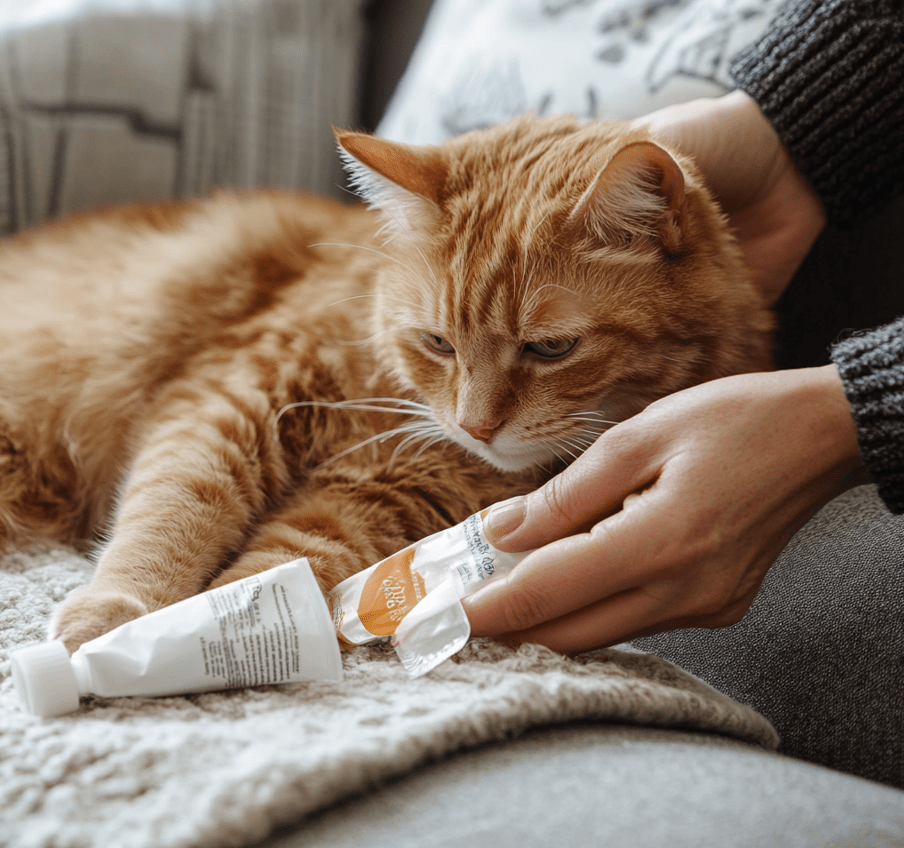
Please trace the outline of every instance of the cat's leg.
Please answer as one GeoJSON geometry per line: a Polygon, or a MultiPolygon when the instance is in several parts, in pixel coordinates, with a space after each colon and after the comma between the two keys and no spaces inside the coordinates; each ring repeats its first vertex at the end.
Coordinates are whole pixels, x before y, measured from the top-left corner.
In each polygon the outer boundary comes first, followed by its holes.
{"type": "Polygon", "coordinates": [[[172,385],[155,406],[145,424],[131,468],[124,483],[108,542],[100,553],[92,584],[70,596],[58,609],[51,626],[51,636],[62,639],[69,650],[133,618],[201,592],[229,558],[242,548],[246,536],[261,512],[285,487],[285,474],[267,394],[242,386],[241,374],[232,384],[233,391],[212,380],[188,380],[172,385]]]}
{"type": "Polygon", "coordinates": [[[242,554],[212,582],[211,588],[261,572],[301,557],[307,557],[322,589],[327,591],[343,579],[398,550],[413,540],[429,534],[450,523],[449,519],[420,496],[373,479],[363,480],[357,475],[345,476],[339,472],[325,485],[307,486],[261,524],[242,554]]]}
{"type": "Polygon", "coordinates": [[[28,489],[28,475],[27,471],[28,461],[24,446],[0,414],[0,551],[9,542],[22,535],[24,512],[22,504],[28,489]]]}
{"type": "Polygon", "coordinates": [[[48,435],[40,426],[26,426],[5,415],[0,397],[0,551],[8,544],[51,538],[63,541],[76,541],[89,531],[90,510],[86,497],[86,488],[79,474],[79,469],[66,445],[48,435]]]}
{"type": "Polygon", "coordinates": [[[417,540],[458,522],[500,497],[528,492],[530,484],[487,472],[486,466],[455,453],[453,462],[441,453],[409,461],[402,459],[384,468],[329,465],[313,474],[305,486],[262,523],[240,557],[212,582],[211,588],[258,573],[300,557],[307,557],[322,589],[326,592],[340,581],[417,540]]]}

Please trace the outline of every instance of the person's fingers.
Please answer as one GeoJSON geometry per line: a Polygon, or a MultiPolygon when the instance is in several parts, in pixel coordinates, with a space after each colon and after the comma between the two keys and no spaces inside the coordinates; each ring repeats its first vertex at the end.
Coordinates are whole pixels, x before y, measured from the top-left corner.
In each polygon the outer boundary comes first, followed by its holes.
{"type": "Polygon", "coordinates": [[[524,551],[542,547],[554,541],[588,529],[602,519],[618,511],[627,495],[651,483],[659,471],[652,441],[638,436],[635,423],[631,419],[607,431],[575,462],[540,488],[520,498],[514,498],[492,507],[482,523],[487,537],[497,548],[508,551],[524,551]]]}
{"type": "Polygon", "coordinates": [[[498,634],[495,638],[510,644],[532,643],[541,644],[562,654],[575,654],[596,648],[612,646],[646,636],[686,627],[722,627],[737,623],[748,609],[752,599],[743,598],[730,604],[714,614],[682,617],[669,615],[669,605],[646,587],[636,587],[598,601],[572,613],[525,630],[498,634]]]}
{"type": "MultiPolygon", "coordinates": [[[[766,509],[759,524],[764,539],[747,538],[741,551],[726,552],[718,532],[711,532],[710,508],[700,512],[685,500],[686,511],[676,518],[673,489],[665,477],[640,493],[627,496],[623,510],[598,523],[588,532],[557,540],[528,555],[511,573],[488,584],[463,601],[475,637],[514,634],[521,640],[538,640],[558,650],[575,651],[677,626],[724,626],[734,622],[734,614],[750,605],[766,570],[790,536],[784,510],[766,509]]],[[[732,537],[746,538],[743,529],[722,528],[732,537]]]]}
{"type": "Polygon", "coordinates": [[[513,631],[523,631],[581,609],[598,599],[604,599],[651,581],[650,562],[693,561],[697,553],[692,542],[678,539],[658,504],[666,502],[654,492],[648,491],[637,499],[636,506],[617,513],[597,524],[588,532],[559,539],[529,555],[509,574],[488,584],[463,601],[474,635],[488,636],[513,631]]]}

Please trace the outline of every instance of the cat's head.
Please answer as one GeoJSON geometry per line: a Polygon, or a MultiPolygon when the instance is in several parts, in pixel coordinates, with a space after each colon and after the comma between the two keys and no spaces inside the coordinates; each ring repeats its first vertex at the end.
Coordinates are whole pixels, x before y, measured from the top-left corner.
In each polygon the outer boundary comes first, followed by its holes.
{"type": "Polygon", "coordinates": [[[772,318],[750,284],[737,245],[691,162],[623,124],[528,118],[510,124],[470,133],[433,147],[412,147],[357,133],[336,134],[348,167],[364,199],[384,213],[390,255],[377,298],[378,344],[399,379],[429,403],[449,437],[498,468],[511,471],[573,458],[612,422],[631,416],[658,397],[718,376],[770,367],[772,318]]]}

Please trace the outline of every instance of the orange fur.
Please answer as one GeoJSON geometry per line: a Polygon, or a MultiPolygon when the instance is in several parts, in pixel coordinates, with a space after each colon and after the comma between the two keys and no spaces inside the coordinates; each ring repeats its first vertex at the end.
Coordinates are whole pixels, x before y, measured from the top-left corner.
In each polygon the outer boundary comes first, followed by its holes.
{"type": "Polygon", "coordinates": [[[657,397],[720,375],[769,367],[772,319],[748,281],[738,249],[691,163],[619,124],[583,124],[566,118],[522,120],[421,150],[352,134],[338,136],[366,197],[384,213],[276,191],[111,210],[65,220],[0,244],[0,541],[103,538],[94,581],[61,605],[52,627],[71,649],[118,623],[213,586],[306,554],[325,589],[370,563],[503,497],[526,491],[562,467],[612,421],[634,414],[657,397]],[[412,419],[424,426],[378,438],[412,419]],[[336,407],[327,405],[368,398],[399,398],[336,407]]]}

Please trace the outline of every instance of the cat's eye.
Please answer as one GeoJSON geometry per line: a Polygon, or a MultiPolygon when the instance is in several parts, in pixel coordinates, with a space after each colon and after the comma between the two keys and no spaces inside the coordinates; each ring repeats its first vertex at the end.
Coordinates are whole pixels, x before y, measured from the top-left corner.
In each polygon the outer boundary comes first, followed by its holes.
{"type": "Polygon", "coordinates": [[[572,339],[568,340],[547,340],[536,342],[530,342],[525,344],[524,349],[544,358],[551,359],[559,358],[567,354],[576,346],[578,339],[572,339]]]}
{"type": "Polygon", "coordinates": [[[435,352],[443,354],[455,354],[455,348],[446,340],[440,336],[426,332],[421,334],[421,338],[426,346],[435,352]]]}

